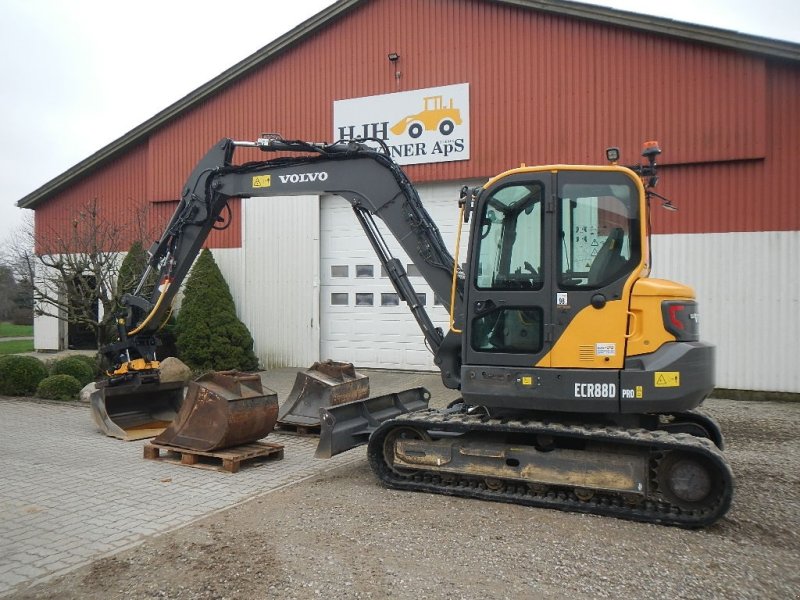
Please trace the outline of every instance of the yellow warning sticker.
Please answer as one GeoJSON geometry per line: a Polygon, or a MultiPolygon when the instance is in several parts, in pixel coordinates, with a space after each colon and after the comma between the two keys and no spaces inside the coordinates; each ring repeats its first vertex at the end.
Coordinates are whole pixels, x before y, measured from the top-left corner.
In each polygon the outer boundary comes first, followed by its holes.
{"type": "Polygon", "coordinates": [[[521,384],[525,386],[529,386],[533,384],[533,378],[530,376],[522,376],[521,380],[521,384]]]}
{"type": "Polygon", "coordinates": [[[655,387],[680,387],[680,372],[655,372],[654,376],[655,380],[655,387]]]}
{"type": "Polygon", "coordinates": [[[263,188],[271,186],[271,175],[262,175],[258,176],[253,176],[252,181],[252,188],[263,188]]]}
{"type": "Polygon", "coordinates": [[[643,386],[635,386],[635,396],[638,400],[643,398],[643,386]]]}

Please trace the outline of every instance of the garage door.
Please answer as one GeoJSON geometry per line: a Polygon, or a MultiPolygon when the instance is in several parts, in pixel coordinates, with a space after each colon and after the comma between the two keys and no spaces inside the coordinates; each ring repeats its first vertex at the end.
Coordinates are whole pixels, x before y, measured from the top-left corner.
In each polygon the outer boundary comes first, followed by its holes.
{"type": "MultiPolygon", "coordinates": [[[[431,353],[426,349],[421,331],[405,303],[400,301],[347,202],[338,197],[322,197],[320,227],[321,235],[321,295],[320,300],[321,332],[320,349],[321,357],[350,362],[362,367],[422,370],[436,370],[431,353]]],[[[438,184],[419,187],[419,192],[427,209],[439,228],[448,247],[453,251],[458,213],[457,202],[460,186],[438,184]]],[[[448,326],[448,314],[392,236],[380,220],[376,219],[393,255],[407,265],[411,282],[434,323],[446,330],[448,326]]],[[[462,261],[466,260],[466,230],[462,235],[462,261]]]]}

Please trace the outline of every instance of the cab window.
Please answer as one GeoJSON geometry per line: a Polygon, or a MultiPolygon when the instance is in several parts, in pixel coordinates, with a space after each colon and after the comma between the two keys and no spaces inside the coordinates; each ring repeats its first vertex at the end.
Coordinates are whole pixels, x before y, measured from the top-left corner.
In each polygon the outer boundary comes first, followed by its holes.
{"type": "Polygon", "coordinates": [[[494,192],[484,205],[478,229],[480,236],[475,284],[477,288],[502,290],[517,289],[541,289],[543,284],[542,261],[542,210],[543,186],[541,182],[527,182],[503,187],[494,192]]]}
{"type": "Polygon", "coordinates": [[[640,261],[638,192],[636,186],[623,173],[589,173],[571,174],[562,172],[559,176],[559,196],[558,216],[560,237],[557,274],[559,287],[563,289],[589,289],[602,287],[627,276],[640,261]]]}

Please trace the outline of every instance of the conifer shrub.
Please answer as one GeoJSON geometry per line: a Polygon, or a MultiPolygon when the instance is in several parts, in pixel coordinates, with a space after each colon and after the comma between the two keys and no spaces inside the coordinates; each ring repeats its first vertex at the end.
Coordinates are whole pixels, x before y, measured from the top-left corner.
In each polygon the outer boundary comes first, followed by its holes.
{"type": "MultiPolygon", "coordinates": [[[[117,277],[117,285],[118,295],[120,298],[126,293],[133,293],[146,269],[147,265],[148,256],[140,241],[136,241],[131,246],[121,264],[117,277]]],[[[153,271],[143,286],[140,294],[148,298],[155,288],[157,274],[153,271]]]]}
{"type": "Polygon", "coordinates": [[[70,356],[56,360],[52,365],[50,375],[70,375],[80,382],[82,387],[93,381],[95,376],[93,368],[82,359],[77,356],[70,356]]]}
{"type": "MultiPolygon", "coordinates": [[[[117,285],[118,295],[120,300],[125,293],[133,294],[147,267],[148,256],[140,241],[136,241],[132,245],[121,264],[117,279],[117,285]]],[[[172,356],[177,356],[175,325],[175,316],[170,314],[157,332],[158,344],[157,355],[160,360],[172,356]]],[[[157,272],[153,271],[145,281],[139,295],[149,299],[156,287],[158,276],[157,272]]],[[[129,308],[134,311],[134,323],[138,323],[147,315],[137,307],[129,308]]]]}
{"type": "Polygon", "coordinates": [[[32,395],[36,390],[39,383],[48,375],[47,369],[42,361],[35,357],[18,355],[7,355],[0,358],[0,394],[14,396],[25,396],[32,395]]]}
{"type": "Polygon", "coordinates": [[[71,375],[65,374],[56,374],[44,378],[39,384],[36,390],[36,396],[43,399],[60,400],[73,400],[77,398],[83,386],[80,381],[71,375]]]}
{"type": "Polygon", "coordinates": [[[186,283],[183,300],[176,324],[178,357],[193,370],[230,370],[253,371],[258,368],[258,360],[253,351],[253,339],[247,327],[238,319],[230,290],[210,251],[204,248],[192,269],[186,283]]]}

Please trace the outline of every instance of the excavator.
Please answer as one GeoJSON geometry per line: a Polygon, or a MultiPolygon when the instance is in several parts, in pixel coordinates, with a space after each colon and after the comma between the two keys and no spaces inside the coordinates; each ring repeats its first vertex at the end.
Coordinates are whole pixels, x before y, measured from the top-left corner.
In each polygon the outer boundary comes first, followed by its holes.
{"type": "Polygon", "coordinates": [[[146,386],[158,386],[155,332],[211,230],[228,225],[230,198],[333,194],[348,201],[400,298],[408,305],[447,387],[459,390],[462,398],[443,409],[428,409],[429,392],[421,388],[320,409],[323,430],[317,455],[325,457],[365,442],[370,467],[385,486],[693,528],[711,525],[728,512],[733,494],[733,475],[723,453],[724,438],[716,421],[698,408],[714,387],[715,347],[699,340],[699,310],[691,287],[650,277],[650,205],[655,198],[672,205],[656,192],[658,144],[645,143],[642,165],[621,166],[617,148],[607,150],[608,164],[593,166],[555,165],[518,167],[497,175],[478,188],[463,188],[459,200],[459,224],[471,227],[465,263],[451,254],[411,182],[379,138],[316,144],[265,133],[255,141],[219,140],[196,165],[181,193],[179,204],[160,239],[152,245],[143,282],[157,273],[159,282],[149,297],[134,293],[123,298],[128,315],[119,319],[119,340],[103,351],[113,367],[106,390],[109,397],[146,386]],[[451,315],[448,331],[436,326],[420,302],[401,260],[393,256],[374,218],[382,221],[451,315]],[[268,154],[268,160],[234,163],[234,152],[253,148],[268,154]]]}

